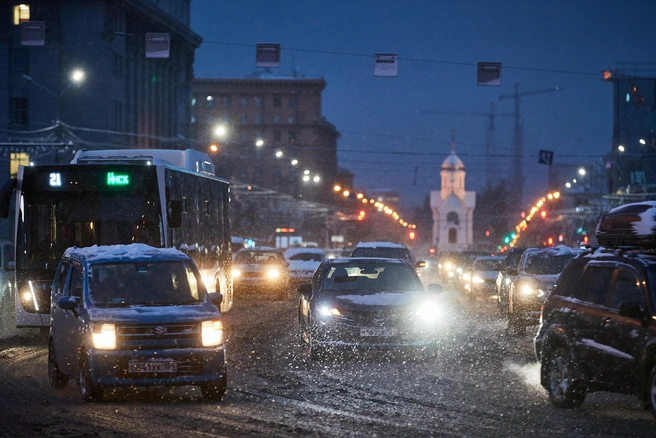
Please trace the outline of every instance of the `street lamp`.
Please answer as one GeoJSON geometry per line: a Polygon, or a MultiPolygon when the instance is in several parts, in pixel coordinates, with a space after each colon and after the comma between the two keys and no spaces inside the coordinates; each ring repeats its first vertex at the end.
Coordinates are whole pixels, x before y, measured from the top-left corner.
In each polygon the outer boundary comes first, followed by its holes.
{"type": "Polygon", "coordinates": [[[586,171],[585,168],[579,168],[578,170],[578,174],[581,176],[585,176],[586,175],[586,171]]]}
{"type": "Polygon", "coordinates": [[[225,125],[221,124],[216,126],[214,132],[217,137],[222,138],[226,136],[227,134],[227,129],[225,125]]]}
{"type": "Polygon", "coordinates": [[[623,145],[619,145],[618,147],[618,151],[620,152],[624,152],[625,151],[625,147],[623,145]]]}

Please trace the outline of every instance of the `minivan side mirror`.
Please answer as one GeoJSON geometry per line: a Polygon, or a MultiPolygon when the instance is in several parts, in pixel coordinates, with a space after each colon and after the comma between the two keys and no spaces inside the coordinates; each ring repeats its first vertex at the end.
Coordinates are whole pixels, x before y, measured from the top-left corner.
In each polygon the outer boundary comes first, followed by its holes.
{"type": "Polygon", "coordinates": [[[215,306],[219,309],[223,300],[223,296],[222,294],[217,292],[212,292],[214,293],[209,293],[209,295],[210,299],[215,306]]]}
{"type": "Polygon", "coordinates": [[[64,297],[60,297],[57,301],[57,306],[65,310],[71,310],[77,319],[79,315],[77,311],[78,303],[78,298],[74,296],[66,296],[64,297]]]}
{"type": "Polygon", "coordinates": [[[619,315],[622,316],[631,318],[640,319],[644,316],[644,312],[640,304],[636,302],[620,302],[619,307],[619,315]]]}
{"type": "Polygon", "coordinates": [[[297,291],[302,294],[310,294],[312,290],[312,287],[310,283],[305,283],[303,284],[302,284],[297,287],[297,291]]]}

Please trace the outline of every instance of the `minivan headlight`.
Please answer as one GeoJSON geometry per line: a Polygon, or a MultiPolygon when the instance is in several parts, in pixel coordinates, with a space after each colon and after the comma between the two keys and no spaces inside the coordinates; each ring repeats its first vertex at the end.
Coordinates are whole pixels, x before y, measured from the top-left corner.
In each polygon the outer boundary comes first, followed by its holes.
{"type": "Polygon", "coordinates": [[[201,327],[202,345],[205,347],[211,347],[221,345],[223,342],[223,334],[222,323],[218,319],[213,321],[202,321],[201,327]]]}
{"type": "Polygon", "coordinates": [[[114,324],[102,323],[104,324],[96,324],[91,326],[92,342],[94,348],[102,350],[111,350],[116,349],[116,330],[114,324]]]}

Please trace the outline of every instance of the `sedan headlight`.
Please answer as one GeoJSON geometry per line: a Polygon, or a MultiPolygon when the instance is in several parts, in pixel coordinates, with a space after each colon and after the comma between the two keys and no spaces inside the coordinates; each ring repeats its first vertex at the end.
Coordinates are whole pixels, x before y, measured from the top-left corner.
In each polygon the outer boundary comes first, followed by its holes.
{"type": "Polygon", "coordinates": [[[462,279],[466,281],[469,281],[471,277],[472,276],[468,273],[464,273],[463,275],[462,273],[462,279]]]}
{"type": "Polygon", "coordinates": [[[318,308],[318,311],[320,315],[325,317],[332,316],[341,316],[341,312],[336,308],[331,307],[327,306],[322,306],[318,308]]]}
{"type": "Polygon", "coordinates": [[[478,283],[479,284],[484,283],[484,279],[477,275],[474,275],[472,279],[473,284],[474,283],[478,283]]]}
{"type": "Polygon", "coordinates": [[[211,347],[221,345],[223,342],[223,336],[222,323],[218,319],[213,321],[203,321],[201,325],[201,329],[202,345],[206,347],[211,347]]]}
{"type": "Polygon", "coordinates": [[[114,324],[109,324],[105,323],[103,324],[95,324],[91,326],[92,343],[94,348],[102,350],[111,350],[116,349],[116,332],[114,324]]]}
{"type": "Polygon", "coordinates": [[[536,289],[531,285],[526,283],[524,283],[520,285],[519,289],[521,293],[522,294],[526,296],[533,295],[537,294],[536,293],[536,289]]]}
{"type": "Polygon", "coordinates": [[[279,277],[280,276],[280,272],[276,269],[269,269],[267,272],[267,277],[270,279],[275,279],[279,277]]]}
{"type": "Polygon", "coordinates": [[[416,312],[415,315],[422,319],[423,321],[428,322],[433,322],[437,320],[440,314],[440,310],[436,302],[431,301],[427,301],[422,304],[416,312]]]}
{"type": "Polygon", "coordinates": [[[233,278],[240,277],[242,273],[241,272],[239,269],[232,269],[232,276],[233,278]]]}

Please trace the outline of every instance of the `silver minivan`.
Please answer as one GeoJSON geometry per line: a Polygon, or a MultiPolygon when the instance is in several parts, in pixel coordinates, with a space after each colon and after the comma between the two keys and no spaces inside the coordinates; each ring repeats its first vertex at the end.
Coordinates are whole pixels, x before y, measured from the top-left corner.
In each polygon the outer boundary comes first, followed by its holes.
{"type": "Polygon", "coordinates": [[[51,324],[48,345],[48,370],[50,384],[56,389],[66,388],[70,377],[76,380],[83,400],[96,401],[102,399],[105,388],[120,387],[199,385],[205,400],[221,400],[226,392],[227,378],[224,337],[220,314],[221,293],[207,293],[197,267],[187,255],[173,248],[156,248],[143,244],[67,248],[60,261],[52,284],[51,299],[51,324]]]}

